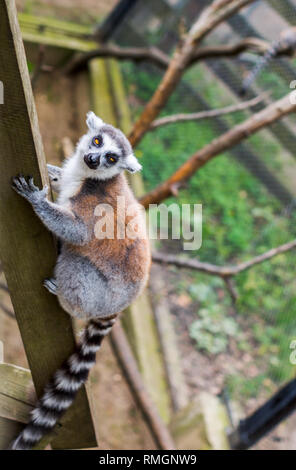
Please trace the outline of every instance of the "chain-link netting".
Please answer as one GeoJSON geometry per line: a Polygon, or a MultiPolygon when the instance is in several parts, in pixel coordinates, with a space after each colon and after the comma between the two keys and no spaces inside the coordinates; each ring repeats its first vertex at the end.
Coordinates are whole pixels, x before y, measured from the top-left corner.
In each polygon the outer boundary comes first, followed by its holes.
{"type": "MultiPolygon", "coordinates": [[[[296,163],[295,158],[295,115],[290,115],[219,156],[206,165],[192,177],[186,188],[182,189],[177,198],[178,203],[203,203],[203,243],[201,249],[189,255],[220,265],[239,263],[295,238],[296,163]]],[[[236,279],[239,297],[234,310],[227,295],[222,295],[223,284],[221,280],[197,273],[188,274],[184,277],[174,271],[172,290],[180,296],[186,295],[195,316],[189,330],[197,349],[208,357],[214,358],[220,355],[226,360],[233,354],[239,359],[234,366],[224,370],[223,381],[228,384],[230,390],[249,397],[268,396],[281,384],[294,376],[294,365],[290,362],[291,341],[296,338],[295,253],[291,252],[278,256],[239,275],[236,279]]],[[[187,70],[182,81],[161,114],[165,115],[221,108],[266,93],[254,108],[220,117],[193,122],[170,124],[148,133],[135,151],[143,165],[143,174],[147,190],[151,189],[168,177],[197,150],[273,101],[282,97],[290,91],[290,82],[296,78],[296,60],[282,57],[274,59],[256,80],[244,99],[240,95],[242,81],[259,58],[255,53],[245,52],[233,57],[200,61],[187,70]]],[[[189,28],[209,1],[179,0],[150,0],[137,2],[109,39],[122,46],[140,46],[155,45],[168,54],[172,53],[183,31],[189,28]]],[[[233,44],[248,36],[273,41],[280,37],[280,32],[296,22],[296,0],[266,1],[261,0],[244,9],[222,24],[203,41],[202,45],[233,44]]],[[[149,63],[135,64],[127,62],[121,64],[134,121],[159,84],[163,71],[149,63]]],[[[169,242],[162,245],[161,249],[180,252],[180,246],[169,242]]]]}

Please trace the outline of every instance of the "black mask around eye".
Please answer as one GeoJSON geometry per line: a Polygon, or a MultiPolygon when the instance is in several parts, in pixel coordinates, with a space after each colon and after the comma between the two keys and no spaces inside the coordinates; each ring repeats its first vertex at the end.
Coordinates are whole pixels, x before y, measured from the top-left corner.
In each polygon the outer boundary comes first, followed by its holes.
{"type": "Polygon", "coordinates": [[[102,136],[98,135],[94,137],[93,137],[92,141],[92,145],[93,145],[98,148],[103,146],[103,140],[102,136]]]}
{"type": "Polygon", "coordinates": [[[118,159],[119,159],[118,155],[117,155],[113,153],[110,152],[105,155],[106,161],[109,165],[115,165],[113,164],[117,163],[118,159]]]}
{"type": "Polygon", "coordinates": [[[97,169],[100,164],[100,154],[98,153],[90,153],[85,155],[84,156],[84,161],[89,168],[92,169],[97,169]]]}

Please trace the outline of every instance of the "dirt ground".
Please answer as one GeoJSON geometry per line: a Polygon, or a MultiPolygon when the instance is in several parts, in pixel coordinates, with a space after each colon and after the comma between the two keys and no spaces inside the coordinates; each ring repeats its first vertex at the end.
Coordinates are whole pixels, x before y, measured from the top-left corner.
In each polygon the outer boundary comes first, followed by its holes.
{"type": "MultiPolygon", "coordinates": [[[[192,400],[200,391],[206,391],[218,396],[225,386],[225,377],[231,374],[237,374],[250,379],[260,374],[260,369],[264,368],[264,364],[255,363],[252,353],[242,351],[238,348],[234,339],[230,339],[226,352],[218,354],[207,354],[196,349],[195,341],[190,338],[189,331],[190,326],[196,319],[196,313],[199,306],[191,300],[185,288],[181,294],[176,295],[176,284],[182,282],[188,282],[188,272],[173,269],[168,267],[159,266],[166,283],[166,291],[162,293],[168,300],[170,311],[173,317],[175,330],[177,334],[178,343],[182,365],[190,396],[192,400]]],[[[268,435],[257,443],[253,448],[257,450],[276,450],[295,449],[296,437],[296,412],[277,427],[268,435]]],[[[262,393],[258,396],[234,404],[230,402],[232,408],[234,421],[237,425],[239,420],[248,416],[267,400],[271,394],[276,392],[277,388],[274,384],[269,395],[262,393]]],[[[240,319],[240,325],[245,334],[245,339],[256,348],[250,333],[251,331],[250,323],[253,319],[240,319]]],[[[229,309],[229,316],[235,315],[234,309],[229,309]]],[[[226,291],[222,290],[219,295],[228,295],[226,291]]]]}

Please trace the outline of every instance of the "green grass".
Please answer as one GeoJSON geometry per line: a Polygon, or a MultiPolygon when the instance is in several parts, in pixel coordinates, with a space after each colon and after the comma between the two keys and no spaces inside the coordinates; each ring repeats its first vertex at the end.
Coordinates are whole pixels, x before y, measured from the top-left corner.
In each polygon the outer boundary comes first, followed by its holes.
{"type": "MultiPolygon", "coordinates": [[[[200,307],[190,333],[196,340],[197,347],[207,353],[216,354],[226,349],[229,336],[228,327],[233,330],[239,349],[249,349],[240,326],[240,318],[248,319],[254,345],[249,347],[254,358],[260,365],[262,372],[258,377],[250,379],[234,375],[228,378],[233,393],[249,396],[256,395],[259,389],[272,382],[278,383],[290,379],[295,371],[289,360],[291,340],[296,338],[296,290],[295,275],[296,253],[290,252],[240,274],[236,279],[239,298],[237,306],[238,314],[229,327],[227,321],[230,309],[230,301],[227,295],[221,300],[215,294],[219,280],[197,273],[192,273],[191,282],[183,283],[182,288],[193,296],[205,290],[203,286],[209,286],[208,294],[199,299],[200,307]],[[219,326],[212,331],[211,320],[219,326]],[[218,344],[215,340],[216,335],[219,339],[218,344]]],[[[191,203],[203,203],[203,243],[201,249],[189,256],[197,256],[200,260],[222,265],[246,260],[295,237],[295,214],[286,215],[278,201],[266,191],[263,185],[229,154],[225,153],[212,160],[193,176],[186,189],[181,191],[177,199],[171,199],[166,202],[191,203]]],[[[171,175],[192,153],[212,141],[218,135],[210,120],[165,126],[145,135],[136,152],[143,166],[143,175],[147,190],[151,189],[171,175]]],[[[159,76],[127,63],[122,65],[128,95],[136,97],[138,105],[132,106],[134,120],[154,91],[159,81],[159,76]]],[[[222,87],[209,76],[203,67],[198,66],[186,73],[186,80],[195,86],[212,107],[224,106],[229,103],[222,87]]],[[[249,139],[254,150],[271,169],[277,172],[281,167],[281,146],[276,142],[267,140],[265,134],[260,133],[249,139]]],[[[194,104],[178,89],[171,98],[162,115],[180,112],[192,112],[194,104]]],[[[226,122],[232,126],[245,119],[249,112],[241,112],[227,117],[226,122]]],[[[282,85],[282,96],[288,92],[282,85]]],[[[279,94],[279,84],[275,93],[279,94]]]]}

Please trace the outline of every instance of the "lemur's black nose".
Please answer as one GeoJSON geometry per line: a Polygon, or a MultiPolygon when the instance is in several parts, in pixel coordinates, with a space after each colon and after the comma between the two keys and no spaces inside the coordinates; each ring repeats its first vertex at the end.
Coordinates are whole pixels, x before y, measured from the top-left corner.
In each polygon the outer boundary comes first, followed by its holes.
{"type": "Polygon", "coordinates": [[[100,162],[100,154],[96,153],[89,153],[84,156],[84,160],[88,167],[92,169],[96,169],[99,166],[100,162]]]}

